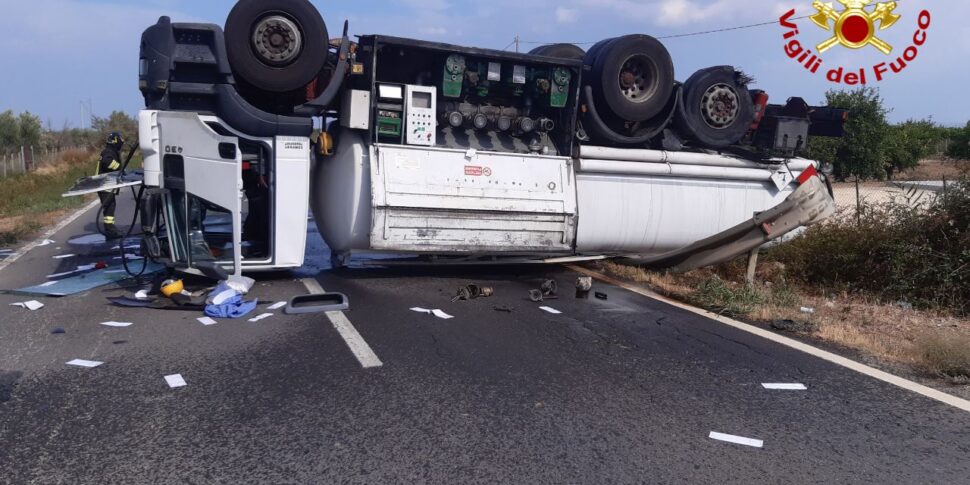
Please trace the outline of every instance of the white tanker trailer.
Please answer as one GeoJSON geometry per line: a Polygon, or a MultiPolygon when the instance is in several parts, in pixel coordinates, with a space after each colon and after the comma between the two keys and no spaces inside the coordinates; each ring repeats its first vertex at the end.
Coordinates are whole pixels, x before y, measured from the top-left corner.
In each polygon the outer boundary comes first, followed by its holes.
{"type": "Polygon", "coordinates": [[[733,258],[829,215],[834,206],[817,163],[795,156],[810,136],[841,136],[845,112],[811,107],[795,97],[785,105],[768,105],[765,92],[748,90],[749,78],[728,65],[705,69],[678,83],[669,53],[654,37],[636,35],[607,39],[586,52],[572,45],[550,45],[522,54],[376,35],[348,39],[346,22],[342,38],[331,40],[319,12],[306,0],[243,0],[231,11],[224,30],[215,25],[174,23],[164,17],[142,35],[139,84],[147,105],[140,115],[140,145],[144,160],[142,224],[150,257],[187,272],[275,270],[303,265],[309,209],[338,264],[356,253],[375,252],[425,256],[434,261],[560,261],[624,256],[648,264],[685,269],[733,258]]]}

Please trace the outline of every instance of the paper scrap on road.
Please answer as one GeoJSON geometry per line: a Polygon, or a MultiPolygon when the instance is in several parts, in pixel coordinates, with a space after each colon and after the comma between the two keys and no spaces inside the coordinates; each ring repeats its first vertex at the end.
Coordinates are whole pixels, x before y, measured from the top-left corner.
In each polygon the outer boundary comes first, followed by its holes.
{"type": "Polygon", "coordinates": [[[81,359],[76,359],[66,363],[66,365],[73,366],[88,368],[94,368],[100,366],[104,364],[104,362],[93,361],[81,359]]]}
{"type": "Polygon", "coordinates": [[[804,384],[798,383],[763,383],[762,385],[765,389],[772,390],[807,390],[807,388],[804,384]]]}
{"type": "Polygon", "coordinates": [[[135,298],[141,300],[145,300],[149,299],[148,291],[146,290],[140,290],[135,294],[135,298]]]}
{"type": "Polygon", "coordinates": [[[32,311],[35,311],[39,309],[44,307],[45,305],[37,301],[33,300],[33,301],[14,303],[10,304],[10,306],[15,306],[32,311]]]}
{"type": "Polygon", "coordinates": [[[187,386],[187,384],[183,377],[179,374],[175,374],[173,375],[165,376],[165,379],[170,388],[178,388],[187,386]]]}
{"type": "Polygon", "coordinates": [[[714,432],[711,432],[709,437],[712,439],[751,447],[762,448],[764,442],[761,440],[737,436],[714,432]]]}
{"type": "Polygon", "coordinates": [[[454,317],[439,309],[427,309],[419,307],[415,307],[410,309],[410,310],[418,313],[422,313],[435,316],[440,319],[447,320],[453,319],[454,317]]]}
{"type": "Polygon", "coordinates": [[[562,312],[555,309],[547,306],[540,307],[540,309],[548,313],[553,314],[562,314],[562,312]]]}
{"type": "Polygon", "coordinates": [[[41,247],[50,245],[55,244],[55,241],[49,239],[45,239],[45,240],[38,244],[38,247],[41,247]]]}
{"type": "Polygon", "coordinates": [[[249,320],[249,322],[255,323],[260,321],[271,317],[275,315],[271,313],[265,313],[249,320]]]}
{"type": "Polygon", "coordinates": [[[74,254],[68,254],[64,255],[54,256],[53,259],[58,260],[66,259],[76,257],[76,255],[74,254]]]}
{"type": "Polygon", "coordinates": [[[436,309],[431,312],[434,316],[440,319],[447,320],[449,320],[455,318],[455,317],[448,314],[441,310],[436,309]]]}
{"type": "Polygon", "coordinates": [[[210,317],[203,317],[196,320],[206,326],[216,325],[218,322],[210,317]]]}
{"type": "Polygon", "coordinates": [[[284,307],[289,303],[287,302],[279,302],[267,308],[270,310],[276,310],[280,309],[284,307]]]}
{"type": "Polygon", "coordinates": [[[133,323],[127,322],[116,322],[113,321],[109,322],[105,322],[101,323],[101,325],[110,327],[119,328],[123,328],[128,327],[133,325],[133,323]]]}

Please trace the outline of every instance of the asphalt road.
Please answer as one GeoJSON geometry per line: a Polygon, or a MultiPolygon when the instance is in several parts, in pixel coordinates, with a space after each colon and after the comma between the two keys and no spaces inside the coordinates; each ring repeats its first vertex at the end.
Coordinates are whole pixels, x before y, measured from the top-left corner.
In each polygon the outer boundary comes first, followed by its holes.
{"type": "MultiPolygon", "coordinates": [[[[212,327],[199,324],[196,313],[120,309],[103,300],[126,292],[114,286],[71,297],[41,299],[48,306],[34,313],[7,305],[26,298],[0,294],[0,483],[15,483],[693,483],[970,483],[970,414],[685,311],[615,287],[597,284],[610,300],[564,298],[546,303],[562,314],[548,314],[526,299],[527,291],[549,277],[568,288],[578,275],[559,267],[498,267],[474,269],[327,269],[327,254],[318,237],[312,237],[310,262],[302,272],[261,276],[252,296],[273,303],[308,291],[300,278],[314,277],[323,288],[349,294],[353,308],[344,315],[383,366],[365,369],[327,315],[275,316],[258,322],[222,321],[212,327]],[[451,303],[455,289],[470,282],[495,287],[494,298],[451,303]],[[763,449],[710,439],[711,431],[763,440],[763,449]],[[766,390],[761,383],[803,383],[806,391],[766,390]],[[79,358],[106,362],[94,370],[65,366],[65,362],[79,358]],[[443,310],[456,318],[444,320],[409,310],[413,307],[443,310]],[[188,386],[170,389],[163,376],[181,373],[188,386]],[[133,322],[127,329],[100,326],[103,321],[133,322]]],[[[0,289],[35,283],[78,262],[51,259],[58,254],[77,253],[82,261],[103,257],[104,248],[68,246],[68,238],[93,232],[87,215],[0,273],[0,289]]]]}

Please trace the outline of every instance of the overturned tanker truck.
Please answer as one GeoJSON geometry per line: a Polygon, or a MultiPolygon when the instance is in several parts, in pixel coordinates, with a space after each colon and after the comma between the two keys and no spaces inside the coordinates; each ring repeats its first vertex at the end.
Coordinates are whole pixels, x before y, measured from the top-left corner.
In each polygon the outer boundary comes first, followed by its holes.
{"type": "Polygon", "coordinates": [[[304,263],[309,209],[337,264],[345,264],[354,253],[391,253],[431,262],[548,262],[621,257],[660,267],[690,269],[739,256],[830,215],[834,203],[817,162],[796,157],[810,136],[842,136],[845,112],[813,107],[796,97],[781,105],[769,105],[767,93],[749,89],[750,78],[730,65],[707,68],[678,83],[670,54],[660,42],[644,34],[605,39],[586,52],[573,45],[548,45],[523,54],[377,35],[349,36],[345,21],[342,36],[331,38],[322,16],[308,0],[242,0],[233,7],[225,25],[174,23],[165,16],[142,34],[139,83],[147,108],[140,113],[140,146],[144,159],[142,219],[149,256],[186,272],[207,272],[214,267],[235,273],[298,267],[304,263]]]}

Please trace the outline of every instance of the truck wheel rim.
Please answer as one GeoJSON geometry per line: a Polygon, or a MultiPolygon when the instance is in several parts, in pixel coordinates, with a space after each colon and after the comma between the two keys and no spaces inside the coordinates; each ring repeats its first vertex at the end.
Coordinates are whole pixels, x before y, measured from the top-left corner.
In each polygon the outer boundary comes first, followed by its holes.
{"type": "Polygon", "coordinates": [[[711,127],[717,129],[723,129],[728,127],[736,120],[740,110],[740,104],[738,94],[732,87],[722,83],[711,86],[704,94],[701,101],[701,109],[704,121],[711,127]]]}
{"type": "Polygon", "coordinates": [[[652,74],[656,72],[656,67],[652,60],[646,56],[640,55],[635,55],[627,59],[623,64],[620,70],[618,78],[618,84],[619,88],[625,97],[629,100],[636,103],[642,103],[647,101],[653,96],[657,89],[655,76],[652,74]]]}
{"type": "Polygon", "coordinates": [[[253,44],[256,53],[264,63],[276,66],[283,66],[292,62],[299,54],[303,43],[302,34],[296,23],[285,17],[278,15],[273,15],[264,18],[257,23],[253,32],[253,44]]]}

